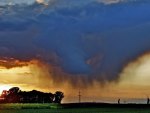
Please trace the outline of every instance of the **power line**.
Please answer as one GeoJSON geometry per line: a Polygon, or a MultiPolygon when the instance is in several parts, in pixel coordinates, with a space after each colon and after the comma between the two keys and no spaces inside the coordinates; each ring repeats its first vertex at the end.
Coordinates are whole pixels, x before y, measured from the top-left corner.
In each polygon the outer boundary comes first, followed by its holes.
{"type": "Polygon", "coordinates": [[[79,103],[81,103],[81,93],[79,89],[79,94],[78,95],[79,99],[79,103]]]}

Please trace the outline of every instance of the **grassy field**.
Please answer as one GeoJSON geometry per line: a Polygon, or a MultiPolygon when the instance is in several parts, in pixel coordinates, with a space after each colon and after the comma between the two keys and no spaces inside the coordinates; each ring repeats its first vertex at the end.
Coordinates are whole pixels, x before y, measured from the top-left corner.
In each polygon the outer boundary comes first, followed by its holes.
{"type": "Polygon", "coordinates": [[[58,104],[0,104],[0,110],[8,110],[9,109],[14,110],[27,109],[57,109],[62,107],[58,104]]]}
{"type": "Polygon", "coordinates": [[[92,109],[81,108],[79,109],[20,109],[16,110],[14,109],[0,110],[0,113],[150,113],[150,110],[140,109],[141,110],[137,109],[111,109],[113,108],[107,109],[100,108],[96,109],[92,108],[92,109]]]}
{"type": "Polygon", "coordinates": [[[56,104],[4,104],[0,105],[0,113],[150,113],[150,108],[144,108],[146,109],[138,108],[71,108],[73,109],[69,108],[65,109],[60,106],[56,104]]]}

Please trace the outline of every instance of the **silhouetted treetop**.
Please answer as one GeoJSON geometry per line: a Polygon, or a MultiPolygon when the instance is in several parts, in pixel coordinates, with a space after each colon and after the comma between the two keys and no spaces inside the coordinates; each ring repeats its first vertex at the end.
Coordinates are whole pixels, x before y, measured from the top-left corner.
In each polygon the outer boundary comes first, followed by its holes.
{"type": "Polygon", "coordinates": [[[51,93],[46,93],[39,91],[35,90],[29,91],[21,91],[19,87],[13,87],[8,90],[9,91],[4,90],[0,96],[1,100],[0,99],[0,103],[61,103],[61,102],[64,97],[64,96],[63,92],[59,91],[55,91],[57,92],[55,94],[51,93]]]}

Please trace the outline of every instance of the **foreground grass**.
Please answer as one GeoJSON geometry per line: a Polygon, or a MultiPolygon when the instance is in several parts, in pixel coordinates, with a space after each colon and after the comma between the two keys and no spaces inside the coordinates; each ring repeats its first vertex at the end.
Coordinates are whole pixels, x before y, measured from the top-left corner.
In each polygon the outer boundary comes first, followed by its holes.
{"type": "Polygon", "coordinates": [[[12,111],[12,109],[16,110],[23,109],[57,109],[62,107],[58,104],[0,104],[0,110],[4,110],[5,109],[6,110],[11,109],[12,111]]]}
{"type": "Polygon", "coordinates": [[[69,108],[65,109],[61,108],[61,106],[57,104],[0,104],[0,113],[150,113],[150,108],[144,108],[146,109],[138,108],[71,108],[73,109],[69,108]]]}
{"type": "Polygon", "coordinates": [[[149,110],[147,109],[143,110],[145,109],[107,109],[109,108],[105,109],[101,108],[95,109],[94,108],[90,109],[83,108],[81,109],[24,109],[14,110],[16,109],[10,110],[0,110],[0,113],[150,113],[150,108],[149,110]]]}

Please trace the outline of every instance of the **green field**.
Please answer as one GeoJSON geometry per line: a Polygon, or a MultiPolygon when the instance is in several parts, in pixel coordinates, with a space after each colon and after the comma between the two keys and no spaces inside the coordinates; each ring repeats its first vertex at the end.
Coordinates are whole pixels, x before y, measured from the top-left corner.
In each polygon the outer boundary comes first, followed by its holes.
{"type": "Polygon", "coordinates": [[[9,109],[14,110],[27,109],[57,109],[62,107],[58,104],[0,104],[0,110],[8,110],[9,109]]]}
{"type": "Polygon", "coordinates": [[[150,113],[150,110],[146,110],[142,109],[144,110],[140,109],[142,110],[136,109],[105,109],[101,108],[95,109],[94,108],[90,109],[83,108],[81,109],[23,109],[17,110],[13,109],[12,111],[12,109],[6,110],[0,110],[0,113],[150,113]]]}
{"type": "Polygon", "coordinates": [[[135,108],[137,109],[133,108],[134,109],[130,108],[79,108],[75,109],[75,108],[72,109],[68,108],[70,109],[66,109],[60,108],[62,107],[56,104],[3,104],[1,105],[0,106],[0,113],[150,113],[150,108],[145,109],[135,108]]]}

